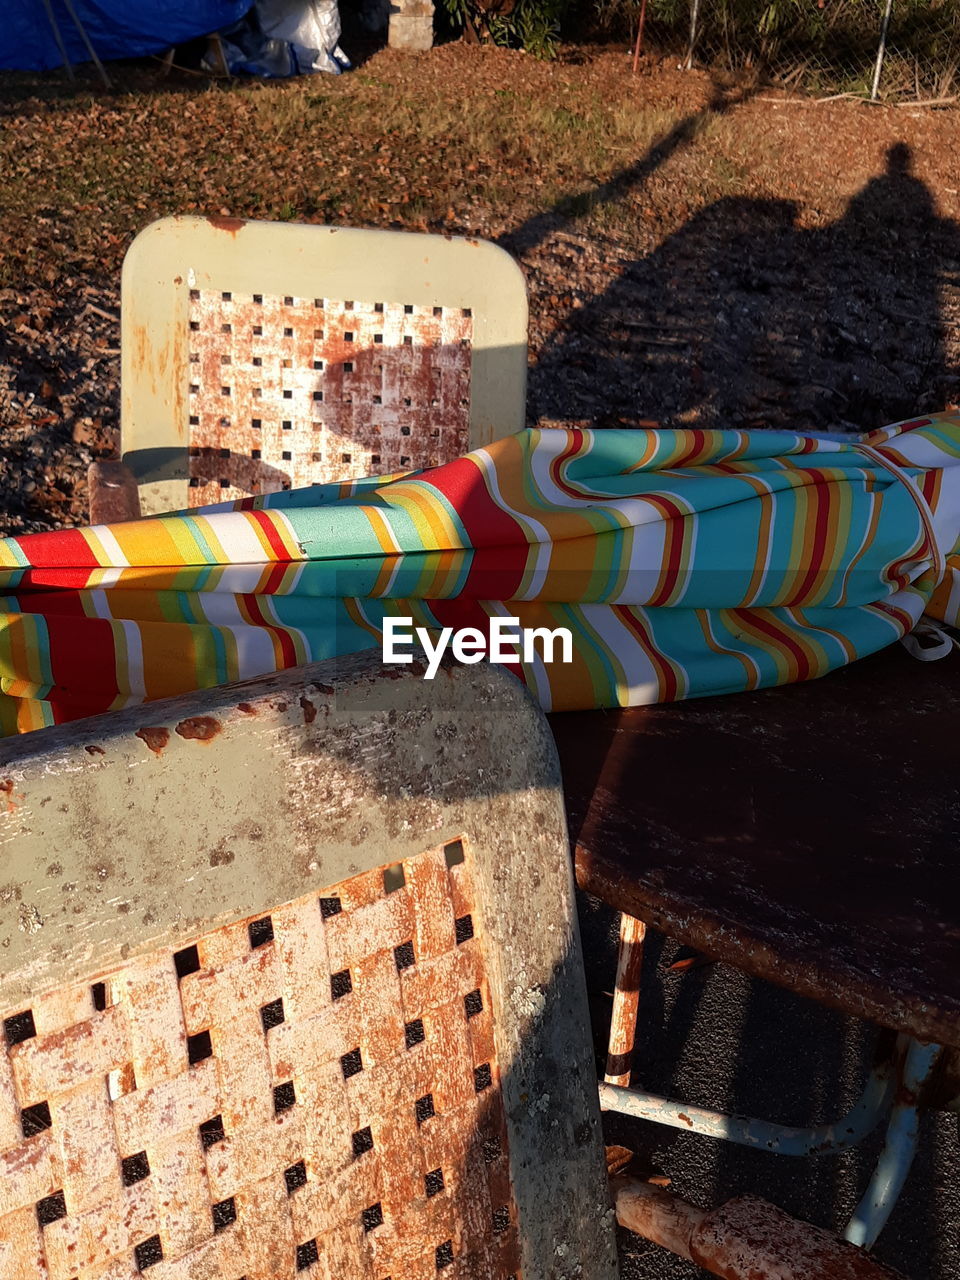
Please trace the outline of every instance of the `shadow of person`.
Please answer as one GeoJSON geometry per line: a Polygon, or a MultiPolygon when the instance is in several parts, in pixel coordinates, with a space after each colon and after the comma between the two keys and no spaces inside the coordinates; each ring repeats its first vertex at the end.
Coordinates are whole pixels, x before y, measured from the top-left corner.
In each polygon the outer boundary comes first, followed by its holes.
{"type": "Polygon", "coordinates": [[[639,417],[672,426],[868,429],[942,405],[951,398],[957,379],[947,364],[940,309],[941,263],[960,253],[956,223],[938,216],[930,192],[912,172],[910,148],[900,142],[888,151],[886,169],[854,196],[842,218],[822,229],[799,226],[798,209],[791,201],[728,196],[700,211],[650,255],[631,262],[609,288],[569,316],[557,341],[546,346],[530,376],[533,420],[578,419],[600,426],[634,425],[639,417]]]}
{"type": "MultiPolygon", "coordinates": [[[[795,202],[727,197],[700,211],[649,255],[630,262],[615,281],[568,316],[529,374],[532,420],[577,420],[608,428],[655,418],[667,426],[863,430],[938,408],[954,398],[959,380],[948,353],[941,301],[945,270],[960,257],[958,224],[938,215],[933,195],[915,172],[910,148],[900,142],[888,149],[883,169],[853,196],[840,218],[826,226],[805,226],[795,202]]],[[[871,1061],[875,1028],[720,964],[680,979],[659,973],[655,960],[646,966],[640,1027],[657,1029],[641,1038],[634,1083],[665,1094],[786,1123],[806,1126],[842,1115],[856,1098],[871,1061]]],[[[614,1122],[609,1134],[643,1150],[683,1182],[712,1189],[705,1195],[715,1203],[746,1190],[759,1192],[797,1215],[832,1228],[841,1228],[868,1181],[882,1134],[844,1156],[795,1161],[722,1143],[710,1147],[680,1132],[642,1131],[614,1122]]],[[[879,1256],[930,1280],[956,1274],[954,1245],[944,1242],[944,1129],[940,1117],[924,1117],[924,1145],[893,1223],[880,1242],[879,1256]]],[[[594,900],[581,901],[586,964],[594,988],[614,973],[615,922],[594,900]]],[[[743,766],[754,786],[772,786],[762,773],[743,766]]],[[[571,814],[574,833],[582,815],[571,814]]]]}

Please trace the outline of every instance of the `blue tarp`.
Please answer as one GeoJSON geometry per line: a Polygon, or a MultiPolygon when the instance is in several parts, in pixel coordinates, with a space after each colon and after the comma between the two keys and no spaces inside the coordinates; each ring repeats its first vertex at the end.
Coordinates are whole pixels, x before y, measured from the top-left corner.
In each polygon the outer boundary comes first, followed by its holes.
{"type": "MultiPolygon", "coordinates": [[[[159,53],[175,44],[210,33],[238,20],[250,9],[252,0],[75,0],[73,6],[95,50],[103,60],[159,53]]],[[[62,60],[42,0],[2,0],[3,19],[0,28],[0,69],[45,70],[61,66],[62,60]]],[[[63,0],[50,0],[71,61],[79,63],[90,59],[63,0]]]]}

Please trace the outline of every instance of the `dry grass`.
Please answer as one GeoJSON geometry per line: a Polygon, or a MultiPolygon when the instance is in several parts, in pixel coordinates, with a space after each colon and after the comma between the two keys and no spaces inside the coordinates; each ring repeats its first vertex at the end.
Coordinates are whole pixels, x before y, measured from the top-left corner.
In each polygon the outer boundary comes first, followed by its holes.
{"type": "Polygon", "coordinates": [[[592,88],[572,93],[573,75],[514,57],[508,70],[522,73],[508,81],[488,74],[491,59],[477,58],[478,76],[465,75],[454,93],[448,76],[413,77],[408,65],[386,54],[355,75],[281,83],[159,84],[143,77],[113,98],[77,92],[16,101],[16,82],[0,78],[0,99],[8,102],[0,144],[0,283],[14,283],[23,268],[50,275],[77,253],[85,270],[116,269],[120,248],[142,224],[170,212],[229,212],[240,216],[476,229],[477,211],[498,220],[529,216],[551,202],[573,199],[572,214],[584,184],[601,183],[639,157],[684,117],[685,105],[639,101],[626,75],[612,93],[592,88]]]}
{"type": "MultiPolygon", "coordinates": [[[[633,79],[625,53],[595,52],[550,66],[508,51],[448,46],[419,59],[383,52],[353,74],[280,83],[158,80],[153,72],[123,70],[121,90],[112,96],[69,86],[53,77],[0,76],[0,285],[53,285],[80,277],[113,284],[124,250],[136,231],[157,217],[182,212],[440,230],[497,236],[553,213],[601,231],[642,221],[638,244],[681,225],[695,210],[723,196],[780,194],[808,201],[811,219],[827,217],[825,191],[836,206],[883,166],[884,149],[904,132],[903,111],[887,124],[883,112],[846,104],[785,108],[790,122],[767,102],[738,103],[738,91],[697,72],[685,74],[654,63],[633,79]],[[817,112],[815,130],[803,125],[805,110],[817,112]]],[[[940,146],[937,121],[909,128],[921,146],[928,132],[945,189],[960,187],[953,175],[955,149],[940,146]]]]}

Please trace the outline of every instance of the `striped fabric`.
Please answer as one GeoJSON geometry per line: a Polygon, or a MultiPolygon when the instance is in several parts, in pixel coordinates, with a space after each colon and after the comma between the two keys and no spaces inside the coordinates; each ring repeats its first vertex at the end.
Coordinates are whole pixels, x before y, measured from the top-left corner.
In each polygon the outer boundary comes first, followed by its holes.
{"type": "Polygon", "coordinates": [[[26,536],[0,541],[0,723],[7,734],[379,645],[385,616],[410,617],[427,628],[487,626],[492,615],[518,616],[523,626],[568,627],[574,637],[573,661],[545,664],[539,655],[513,666],[546,708],[554,710],[658,702],[810,679],[881,648],[912,630],[925,612],[954,626],[960,621],[960,416],[941,416],[890,426],[855,443],[777,432],[527,430],[430,471],[282,493],[225,507],[122,524],[26,536]]]}

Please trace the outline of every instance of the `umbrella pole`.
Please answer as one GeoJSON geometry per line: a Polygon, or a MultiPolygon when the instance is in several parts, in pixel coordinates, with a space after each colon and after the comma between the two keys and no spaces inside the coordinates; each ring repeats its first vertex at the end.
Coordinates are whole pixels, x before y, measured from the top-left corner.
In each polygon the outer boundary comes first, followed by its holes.
{"type": "Polygon", "coordinates": [[[43,0],[43,6],[66,71],[70,80],[75,80],[75,73],[69,58],[61,32],[52,9],[51,0],[43,0]]]}
{"type": "Polygon", "coordinates": [[[77,13],[72,0],[62,0],[91,59],[95,64],[105,87],[110,91],[113,87],[102,63],[93,46],[77,13]]]}

